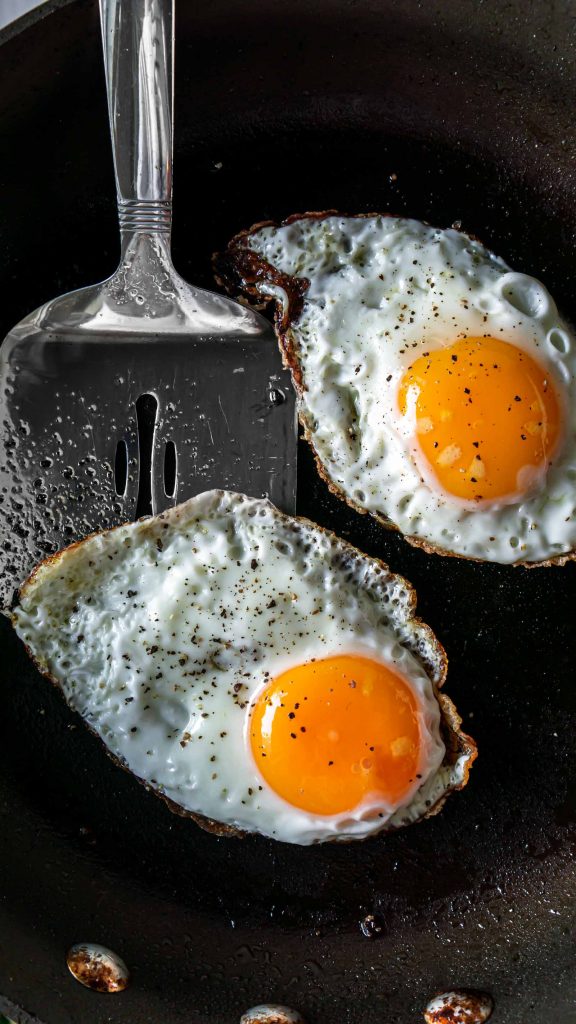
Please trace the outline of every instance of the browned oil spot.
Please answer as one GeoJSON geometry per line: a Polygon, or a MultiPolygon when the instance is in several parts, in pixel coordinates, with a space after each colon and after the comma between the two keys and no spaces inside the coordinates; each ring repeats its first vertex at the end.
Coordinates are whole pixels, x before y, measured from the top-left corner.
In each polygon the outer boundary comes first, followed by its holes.
{"type": "Polygon", "coordinates": [[[491,996],[486,993],[474,991],[451,990],[437,995],[430,1001],[424,1013],[425,1024],[484,1024],[492,1014],[494,1006],[491,996]]]}
{"type": "Polygon", "coordinates": [[[273,1004],[261,1004],[250,1009],[244,1013],[240,1020],[240,1024],[305,1024],[304,1018],[297,1011],[284,1006],[273,1004]]]}
{"type": "Polygon", "coordinates": [[[105,947],[95,944],[88,943],[72,945],[67,955],[67,964],[70,971],[76,980],[84,986],[101,993],[115,993],[123,991],[127,987],[129,979],[129,973],[125,963],[118,955],[105,947]]]}

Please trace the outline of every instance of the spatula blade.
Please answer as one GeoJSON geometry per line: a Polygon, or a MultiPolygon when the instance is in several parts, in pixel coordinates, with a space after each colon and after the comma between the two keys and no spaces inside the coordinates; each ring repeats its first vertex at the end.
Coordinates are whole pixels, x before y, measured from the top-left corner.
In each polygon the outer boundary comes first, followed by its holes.
{"type": "Polygon", "coordinates": [[[70,331],[54,336],[42,329],[18,327],[5,341],[0,354],[0,429],[3,454],[0,469],[2,571],[0,575],[0,597],[5,607],[31,568],[50,553],[87,534],[165,508],[213,486],[268,497],[285,512],[295,512],[297,433],[294,394],[270,327],[264,335],[216,336],[95,334],[70,331]]]}

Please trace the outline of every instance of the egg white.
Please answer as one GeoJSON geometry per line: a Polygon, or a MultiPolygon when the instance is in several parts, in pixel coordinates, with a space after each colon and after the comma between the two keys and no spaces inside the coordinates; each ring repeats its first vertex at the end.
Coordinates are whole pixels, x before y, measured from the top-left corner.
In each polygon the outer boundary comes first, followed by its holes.
{"type": "Polygon", "coordinates": [[[413,617],[414,594],[406,581],[313,524],[283,516],[267,502],[216,490],[203,494],[159,517],[134,523],[94,536],[42,564],[21,591],[20,603],[13,613],[14,627],[43,671],[59,683],[68,702],[132,772],[181,808],[236,828],[299,844],[363,837],[384,827],[394,828],[422,817],[448,790],[463,784],[469,753],[447,763],[434,684],[442,683],[444,654],[427,627],[413,617]],[[372,799],[347,814],[324,816],[300,811],[279,797],[263,780],[251,753],[248,732],[249,706],[267,680],[291,666],[340,652],[363,654],[384,662],[408,680],[419,705],[422,740],[421,775],[402,807],[391,808],[372,799]]]}
{"type": "Polygon", "coordinates": [[[230,247],[242,277],[242,251],[249,248],[282,274],[308,282],[302,307],[292,316],[288,289],[264,271],[254,287],[261,293],[275,297],[290,320],[288,331],[294,352],[301,419],[329,482],[352,504],[398,526],[404,534],[442,551],[504,563],[541,562],[576,550],[576,346],[573,333],[542,283],[531,277],[517,273],[477,241],[456,230],[439,230],[412,219],[380,216],[354,217],[309,215],[278,226],[261,226],[237,238],[230,247]],[[406,370],[423,352],[453,344],[458,338],[489,335],[525,350],[548,371],[558,391],[565,418],[563,444],[544,477],[521,499],[472,505],[447,494],[409,450],[415,446],[398,409],[398,388],[406,370]]]}

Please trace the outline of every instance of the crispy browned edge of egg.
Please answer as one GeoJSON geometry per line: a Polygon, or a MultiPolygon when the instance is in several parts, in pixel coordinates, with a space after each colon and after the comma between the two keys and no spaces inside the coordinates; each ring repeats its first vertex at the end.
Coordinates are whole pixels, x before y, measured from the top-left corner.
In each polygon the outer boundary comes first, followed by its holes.
{"type": "MultiPolygon", "coordinates": [[[[274,507],[276,512],[282,519],[303,524],[337,539],[340,547],[353,559],[359,556],[381,570],[406,590],[409,603],[410,617],[407,624],[417,626],[423,631],[438,657],[439,678],[437,682],[432,679],[431,670],[417,650],[409,649],[423,667],[431,681],[441,714],[441,733],[446,749],[442,765],[454,765],[461,754],[466,756],[461,783],[448,787],[435,803],[428,808],[420,820],[436,815],[441,809],[450,793],[464,788],[468,781],[470,769],[478,754],[476,742],[460,728],[462,721],[453,702],[441,691],[447,675],[448,659],[444,648],[429,626],[415,615],[417,600],[415,588],[403,577],[392,572],[387,564],[381,560],[367,555],[329,530],[304,517],[289,516],[274,507]]],[[[164,794],[160,789],[142,779],[131,770],[124,760],[111,752],[100,735],[75,709],[71,708],[80,717],[87,728],[99,741],[112,761],[126,771],[149,791],[160,797],[173,813],[193,820],[204,830],[218,836],[232,836],[241,838],[250,833],[183,808],[164,794]]],[[[94,537],[112,533],[129,524],[124,523],[107,530],[97,531],[47,557],[38,564],[19,588],[19,604],[41,570],[56,565],[67,554],[94,537]]],[[[182,505],[178,505],[154,517],[145,517],[138,522],[145,524],[178,519],[182,505]]],[[[65,699],[60,683],[36,658],[28,646],[24,644],[27,653],[39,672],[51,682],[65,699]]],[[[385,825],[365,838],[369,838],[381,832],[397,831],[385,825]]],[[[327,842],[354,842],[359,840],[340,840],[336,836],[327,842]]]]}
{"type": "MultiPolygon", "coordinates": [[[[392,213],[376,212],[349,214],[332,209],[325,211],[311,211],[300,214],[294,214],[279,222],[271,220],[259,222],[241,231],[232,238],[224,251],[215,253],[212,262],[216,282],[236,299],[255,308],[264,309],[272,303],[274,325],[278,340],[284,366],[289,369],[298,400],[306,390],[298,355],[298,346],[291,326],[301,314],[305,296],[310,284],[308,279],[282,273],[249,247],[250,236],[265,227],[283,227],[302,220],[323,220],[334,216],[358,219],[395,217],[392,213]],[[284,311],[282,301],[265,291],[267,283],[281,287],[287,295],[287,305],[284,311]]],[[[315,449],[312,435],[305,422],[298,402],[298,413],[304,436],[312,451],[318,472],[330,491],[361,515],[369,514],[385,528],[400,532],[400,528],[389,518],[380,512],[372,512],[354,502],[332,479],[315,449]]],[[[432,554],[478,562],[490,562],[491,559],[460,555],[420,538],[404,534],[405,539],[413,546],[432,554]]],[[[544,560],[532,562],[520,560],[509,564],[526,568],[561,566],[576,559],[576,550],[544,560]]],[[[475,241],[480,241],[476,236],[462,232],[475,241]]]]}

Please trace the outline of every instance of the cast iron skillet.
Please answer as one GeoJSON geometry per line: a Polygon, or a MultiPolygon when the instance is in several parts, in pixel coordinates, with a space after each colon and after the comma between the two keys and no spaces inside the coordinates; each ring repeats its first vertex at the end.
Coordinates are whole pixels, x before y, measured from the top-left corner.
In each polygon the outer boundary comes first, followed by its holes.
{"type": "MultiPolygon", "coordinates": [[[[447,687],[481,749],[468,789],[452,797],[440,816],[396,835],[343,847],[294,848],[258,838],[217,839],[176,816],[113,763],[49,684],[36,674],[7,625],[2,623],[0,827],[0,1005],[17,1020],[61,1024],[236,1024],[244,1008],[267,999],[298,1006],[313,1024],[416,1023],[430,994],[453,984],[491,991],[498,1024],[576,1021],[573,959],[576,919],[574,903],[576,568],[525,571],[427,556],[331,498],[302,449],[299,510],[384,559],[418,586],[421,613],[446,646],[451,662],[447,687]],[[100,996],[80,987],[67,972],[64,955],[72,942],[102,941],[124,956],[132,972],[132,987],[120,996],[100,996]],[[372,940],[363,937],[358,921],[374,912],[382,929],[372,940]]],[[[572,133],[574,98],[573,5],[465,0],[451,3],[381,0],[215,0],[178,4],[174,256],[181,273],[210,286],[210,253],[251,222],[307,209],[390,210],[447,225],[459,220],[519,269],[541,275],[569,316],[576,317],[576,280],[573,270],[576,212],[572,133]]],[[[57,293],[105,277],[117,258],[114,192],[95,1],[56,2],[3,34],[0,55],[0,336],[28,310],[57,293]]]]}

